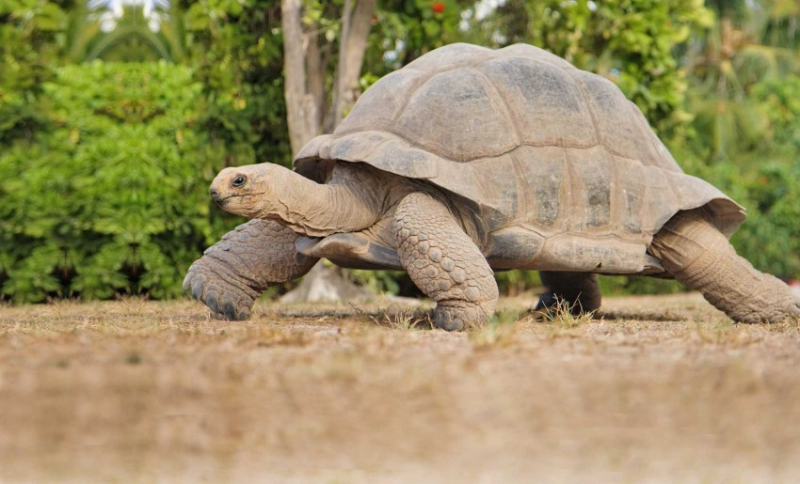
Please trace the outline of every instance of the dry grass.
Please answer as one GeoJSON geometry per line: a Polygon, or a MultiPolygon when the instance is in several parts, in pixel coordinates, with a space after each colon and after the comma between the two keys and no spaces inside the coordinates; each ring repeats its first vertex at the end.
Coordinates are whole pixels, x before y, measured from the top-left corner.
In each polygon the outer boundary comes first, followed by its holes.
{"type": "Polygon", "coordinates": [[[455,335],[430,329],[430,319],[423,309],[392,303],[366,307],[259,305],[251,322],[234,323],[212,320],[196,302],[155,303],[134,299],[95,304],[60,302],[50,305],[0,308],[0,481],[149,482],[537,482],[800,482],[800,324],[793,322],[774,325],[733,325],[695,295],[666,297],[609,299],[594,319],[563,314],[542,323],[524,311],[533,300],[503,300],[497,317],[485,328],[455,335]]]}

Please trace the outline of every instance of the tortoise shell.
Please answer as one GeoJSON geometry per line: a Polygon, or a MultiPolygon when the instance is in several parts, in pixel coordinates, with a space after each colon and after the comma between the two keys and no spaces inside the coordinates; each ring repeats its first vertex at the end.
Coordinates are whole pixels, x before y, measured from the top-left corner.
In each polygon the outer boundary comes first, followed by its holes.
{"type": "Polygon", "coordinates": [[[471,203],[483,224],[487,239],[484,251],[493,267],[628,273],[660,272],[660,265],[645,253],[654,234],[678,211],[705,207],[714,225],[728,237],[744,220],[744,209],[707,182],[685,174],[649,126],[641,111],[608,79],[576,68],[557,56],[530,45],[519,44],[496,50],[465,44],[453,44],[434,50],[379,80],[364,93],[333,134],[314,137],[294,159],[297,172],[313,178],[332,161],[363,162],[390,173],[427,181],[471,203]]]}

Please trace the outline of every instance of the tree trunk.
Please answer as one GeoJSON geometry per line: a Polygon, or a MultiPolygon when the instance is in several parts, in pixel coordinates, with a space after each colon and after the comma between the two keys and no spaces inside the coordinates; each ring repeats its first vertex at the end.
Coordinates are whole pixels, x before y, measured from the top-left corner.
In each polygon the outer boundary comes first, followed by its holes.
{"type": "Polygon", "coordinates": [[[287,107],[287,114],[292,152],[296,153],[309,141],[318,134],[318,119],[319,107],[307,89],[305,53],[303,51],[303,35],[301,27],[301,0],[281,0],[284,55],[285,85],[285,95],[287,107]]]}
{"type": "MultiPolygon", "coordinates": [[[[343,117],[344,112],[355,100],[358,89],[358,82],[374,11],[376,0],[345,0],[337,69],[332,96],[332,105],[326,108],[325,103],[324,83],[326,63],[322,61],[319,45],[319,36],[314,27],[307,33],[303,33],[302,22],[301,0],[281,0],[284,50],[285,95],[292,153],[296,153],[311,139],[322,132],[332,132],[343,117]]],[[[364,288],[356,286],[342,276],[340,272],[318,263],[304,278],[299,286],[285,295],[281,301],[292,301],[349,300],[364,297],[369,294],[364,288]]]]}
{"type": "Polygon", "coordinates": [[[332,100],[332,106],[327,112],[325,124],[325,132],[332,132],[344,116],[346,110],[350,108],[354,103],[359,90],[358,82],[372,24],[372,18],[375,10],[376,0],[345,0],[343,11],[342,30],[340,37],[339,56],[332,100]],[[354,8],[352,4],[353,1],[357,2],[354,8]]]}
{"type": "Polygon", "coordinates": [[[304,34],[303,44],[305,49],[305,60],[308,92],[312,99],[316,107],[316,115],[314,122],[318,128],[322,126],[325,109],[325,95],[324,86],[325,70],[326,66],[323,63],[319,46],[319,34],[316,32],[317,26],[311,24],[309,33],[304,34]]]}

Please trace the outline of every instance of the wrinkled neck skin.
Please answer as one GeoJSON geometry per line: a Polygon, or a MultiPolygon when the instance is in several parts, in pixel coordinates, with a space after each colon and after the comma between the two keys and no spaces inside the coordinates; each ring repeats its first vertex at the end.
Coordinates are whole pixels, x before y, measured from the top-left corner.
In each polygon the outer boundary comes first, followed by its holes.
{"type": "Polygon", "coordinates": [[[365,165],[340,162],[335,166],[331,180],[326,184],[320,184],[282,167],[270,176],[270,196],[264,199],[254,218],[278,220],[296,232],[315,237],[327,236],[334,233],[360,231],[375,224],[400,199],[415,189],[405,179],[381,172],[365,165]]]}

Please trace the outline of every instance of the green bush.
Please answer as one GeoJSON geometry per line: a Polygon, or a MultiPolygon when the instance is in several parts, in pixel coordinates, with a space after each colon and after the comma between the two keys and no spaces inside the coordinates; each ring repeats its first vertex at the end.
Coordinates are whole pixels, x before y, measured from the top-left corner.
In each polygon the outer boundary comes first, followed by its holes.
{"type": "Polygon", "coordinates": [[[211,217],[207,186],[221,166],[222,157],[206,144],[192,127],[201,88],[188,68],[165,63],[113,64],[97,62],[58,69],[55,81],[44,84],[40,101],[49,121],[29,139],[16,139],[0,153],[0,265],[0,296],[19,302],[41,301],[49,295],[107,298],[118,292],[146,293],[159,298],[180,294],[180,282],[189,264],[224,231],[224,217],[211,217]]]}

